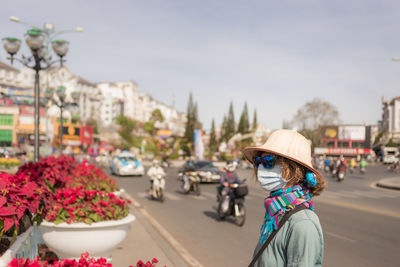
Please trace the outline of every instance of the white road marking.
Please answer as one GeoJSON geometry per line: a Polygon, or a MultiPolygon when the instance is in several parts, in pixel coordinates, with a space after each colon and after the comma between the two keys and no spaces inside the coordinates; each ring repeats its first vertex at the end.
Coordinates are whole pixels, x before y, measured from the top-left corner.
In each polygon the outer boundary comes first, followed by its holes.
{"type": "Polygon", "coordinates": [[[378,192],[370,191],[354,190],[352,193],[360,196],[368,198],[379,199],[385,197],[387,197],[386,196],[378,192]]]}
{"type": "Polygon", "coordinates": [[[166,241],[170,243],[171,245],[181,256],[189,265],[190,266],[199,267],[203,267],[200,262],[189,253],[171,234],[154,218],[131,196],[128,193],[124,192],[124,196],[125,195],[127,199],[131,200],[136,209],[141,213],[158,232],[164,237],[166,241]]]}
{"type": "Polygon", "coordinates": [[[207,198],[201,195],[199,196],[194,195],[190,195],[190,197],[195,199],[198,200],[204,200],[207,198]]]}
{"type": "Polygon", "coordinates": [[[317,203],[322,203],[340,207],[352,209],[360,211],[367,212],[374,214],[387,216],[395,218],[400,218],[400,213],[395,211],[376,208],[370,207],[370,206],[353,203],[345,202],[327,198],[318,198],[314,201],[317,203]]]}
{"type": "Polygon", "coordinates": [[[182,199],[174,194],[167,192],[164,193],[164,194],[167,199],[172,200],[178,200],[178,201],[182,199]]]}
{"type": "Polygon", "coordinates": [[[148,193],[142,192],[138,192],[140,193],[135,193],[141,198],[146,198],[148,195],[148,193]]]}
{"type": "Polygon", "coordinates": [[[340,239],[354,243],[357,241],[340,235],[329,232],[326,232],[326,234],[340,239]]]}
{"type": "Polygon", "coordinates": [[[203,192],[205,191],[201,192],[201,194],[207,197],[216,199],[216,193],[214,194],[210,192],[203,192]]]}

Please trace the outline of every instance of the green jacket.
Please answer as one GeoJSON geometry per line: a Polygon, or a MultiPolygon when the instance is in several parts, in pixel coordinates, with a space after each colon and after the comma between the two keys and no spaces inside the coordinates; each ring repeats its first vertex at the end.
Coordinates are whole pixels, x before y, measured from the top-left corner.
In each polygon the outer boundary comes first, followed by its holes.
{"type": "MultiPolygon", "coordinates": [[[[259,267],[266,266],[298,266],[305,267],[322,265],[323,257],[324,243],[322,229],[317,215],[312,211],[307,209],[298,212],[292,215],[279,231],[266,248],[258,260],[254,265],[259,267]]],[[[254,256],[263,245],[259,241],[254,252],[254,256]]]]}

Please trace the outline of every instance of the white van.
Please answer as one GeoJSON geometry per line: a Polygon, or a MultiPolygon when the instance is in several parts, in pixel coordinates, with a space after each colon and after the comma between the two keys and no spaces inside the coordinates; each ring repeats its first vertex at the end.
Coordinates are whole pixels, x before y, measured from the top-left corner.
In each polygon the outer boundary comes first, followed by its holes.
{"type": "Polygon", "coordinates": [[[396,147],[384,147],[383,150],[383,156],[384,156],[383,160],[384,164],[389,164],[394,163],[398,161],[399,161],[399,156],[398,158],[399,153],[399,149],[396,147]]]}

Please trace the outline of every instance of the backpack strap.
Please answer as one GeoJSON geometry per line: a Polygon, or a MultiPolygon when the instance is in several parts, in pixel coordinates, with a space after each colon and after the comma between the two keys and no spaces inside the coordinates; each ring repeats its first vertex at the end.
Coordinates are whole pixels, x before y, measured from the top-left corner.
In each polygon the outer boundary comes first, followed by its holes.
{"type": "Polygon", "coordinates": [[[266,248],[278,232],[289,218],[290,217],[297,212],[308,208],[304,205],[300,205],[298,206],[286,213],[284,215],[282,219],[279,223],[279,225],[277,229],[270,234],[265,242],[261,248],[253,258],[250,264],[249,263],[249,267],[253,267],[256,262],[262,254],[266,248]]]}

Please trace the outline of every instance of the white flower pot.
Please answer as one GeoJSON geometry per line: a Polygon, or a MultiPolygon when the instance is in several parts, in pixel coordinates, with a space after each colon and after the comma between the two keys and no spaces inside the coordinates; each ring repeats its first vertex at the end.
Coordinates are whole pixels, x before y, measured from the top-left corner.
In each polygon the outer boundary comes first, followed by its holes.
{"type": "Polygon", "coordinates": [[[97,222],[90,225],[83,223],[75,223],[71,224],[63,223],[57,225],[51,222],[43,221],[39,227],[43,239],[47,246],[53,250],[54,250],[58,257],[62,259],[79,259],[82,253],[89,252],[90,257],[98,258],[102,257],[111,260],[112,251],[126,238],[131,223],[135,220],[135,216],[129,214],[128,216],[120,220],[97,222]]]}

